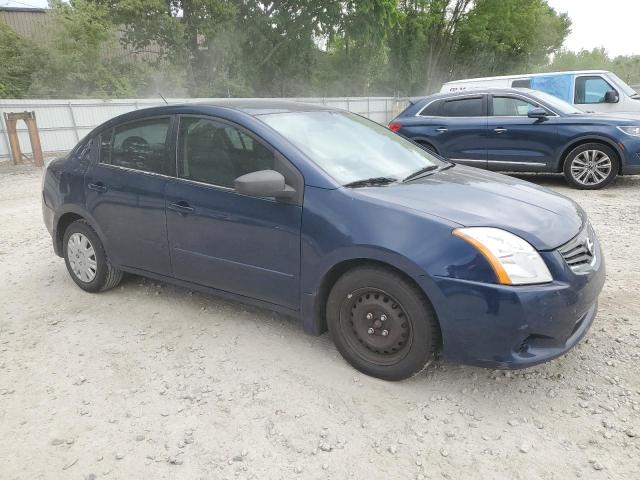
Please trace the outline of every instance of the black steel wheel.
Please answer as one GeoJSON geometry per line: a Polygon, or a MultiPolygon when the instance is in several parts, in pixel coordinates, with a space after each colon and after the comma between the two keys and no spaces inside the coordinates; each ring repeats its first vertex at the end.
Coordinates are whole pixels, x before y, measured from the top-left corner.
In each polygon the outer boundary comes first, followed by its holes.
{"type": "Polygon", "coordinates": [[[440,331],[433,309],[421,290],[400,274],[382,267],[374,266],[364,266],[348,271],[336,283],[330,293],[327,304],[327,321],[329,330],[336,346],[345,359],[357,369],[369,375],[389,380],[401,380],[421,372],[434,357],[440,342],[440,331]]]}
{"type": "Polygon", "coordinates": [[[367,287],[356,290],[348,294],[343,301],[340,313],[340,325],[341,333],[349,344],[353,351],[367,361],[382,365],[393,365],[402,359],[409,349],[412,341],[412,330],[410,326],[410,320],[398,302],[393,296],[381,289],[367,287]]]}

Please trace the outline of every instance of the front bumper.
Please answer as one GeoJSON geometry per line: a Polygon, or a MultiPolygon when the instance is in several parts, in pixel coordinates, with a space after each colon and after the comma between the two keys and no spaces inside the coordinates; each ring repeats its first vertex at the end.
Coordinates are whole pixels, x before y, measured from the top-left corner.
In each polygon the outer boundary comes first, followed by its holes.
{"type": "Polygon", "coordinates": [[[524,286],[508,286],[476,282],[445,277],[434,278],[439,292],[432,300],[440,322],[443,339],[443,356],[452,361],[485,367],[517,369],[532,366],[555,358],[567,352],[583,338],[596,316],[598,296],[604,284],[605,272],[603,257],[598,244],[598,255],[592,270],[584,274],[576,274],[571,271],[558,252],[541,252],[555,280],[551,284],[524,286]]]}

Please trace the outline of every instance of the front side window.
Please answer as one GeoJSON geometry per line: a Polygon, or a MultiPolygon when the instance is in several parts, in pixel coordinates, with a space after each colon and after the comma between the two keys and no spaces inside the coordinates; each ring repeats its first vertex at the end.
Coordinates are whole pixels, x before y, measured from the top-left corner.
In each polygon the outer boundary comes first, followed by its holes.
{"type": "Polygon", "coordinates": [[[529,111],[534,108],[536,108],[536,105],[522,99],[514,97],[502,97],[494,96],[492,100],[493,116],[527,116],[529,111]]]}
{"type": "Polygon", "coordinates": [[[475,117],[484,116],[483,105],[483,101],[482,97],[474,97],[468,98],[454,99],[445,101],[441,112],[441,116],[450,117],[475,117]]]}
{"type": "Polygon", "coordinates": [[[234,180],[238,177],[251,172],[274,169],[276,165],[275,153],[244,131],[226,123],[205,118],[195,117],[181,117],[180,121],[178,143],[178,169],[179,177],[218,186],[234,188],[234,180]]]}
{"type": "Polygon", "coordinates": [[[388,177],[400,180],[422,168],[444,166],[448,164],[430,154],[415,144],[392,132],[388,129],[372,121],[351,113],[336,111],[309,111],[259,115],[259,118],[282,135],[339,183],[343,185],[362,180],[377,177],[388,177]]]}
{"type": "Polygon", "coordinates": [[[605,103],[605,96],[608,91],[616,90],[605,80],[599,76],[583,76],[581,77],[577,77],[575,83],[575,98],[574,102],[577,104],[596,104],[605,103]]]}
{"type": "Polygon", "coordinates": [[[167,139],[170,122],[170,118],[154,118],[119,125],[102,133],[100,140],[100,162],[107,164],[154,173],[169,174],[167,139]]]}

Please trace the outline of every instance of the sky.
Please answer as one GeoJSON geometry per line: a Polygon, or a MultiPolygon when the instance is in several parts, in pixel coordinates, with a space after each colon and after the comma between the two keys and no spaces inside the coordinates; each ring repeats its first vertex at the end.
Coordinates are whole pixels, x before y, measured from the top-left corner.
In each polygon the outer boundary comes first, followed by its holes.
{"type": "MultiPolygon", "coordinates": [[[[548,0],[549,5],[559,12],[568,13],[572,21],[572,31],[566,40],[564,45],[568,50],[578,51],[582,49],[590,50],[597,47],[604,47],[611,56],[624,55],[640,55],[640,41],[638,41],[638,33],[640,17],[640,0],[548,0]]],[[[47,7],[47,0],[0,0],[0,5],[47,7]]]]}
{"type": "Polygon", "coordinates": [[[571,33],[565,41],[564,45],[567,49],[575,51],[583,49],[590,50],[597,47],[604,47],[611,56],[624,55],[640,55],[640,41],[638,41],[638,31],[640,16],[640,0],[548,0],[549,5],[559,12],[567,13],[572,21],[571,33]]]}

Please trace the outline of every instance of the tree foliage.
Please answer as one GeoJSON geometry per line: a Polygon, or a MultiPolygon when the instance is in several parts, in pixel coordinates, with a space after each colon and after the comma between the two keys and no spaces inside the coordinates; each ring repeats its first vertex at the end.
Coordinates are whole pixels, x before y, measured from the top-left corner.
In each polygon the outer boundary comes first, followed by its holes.
{"type": "Polygon", "coordinates": [[[27,95],[32,82],[32,77],[37,68],[39,52],[36,46],[27,40],[21,38],[10,28],[4,24],[0,23],[0,73],[0,98],[22,98],[27,95]]]}
{"type": "Polygon", "coordinates": [[[209,97],[225,96],[416,95],[436,90],[444,81],[460,77],[502,74],[546,68],[552,56],[554,64],[585,62],[559,50],[571,26],[568,17],[552,10],[544,0],[91,0],[52,1],[55,18],[53,38],[37,65],[27,63],[32,46],[12,44],[4,33],[0,38],[11,52],[6,61],[17,68],[30,68],[27,85],[15,87],[40,96],[123,96],[164,94],[209,97]]]}

